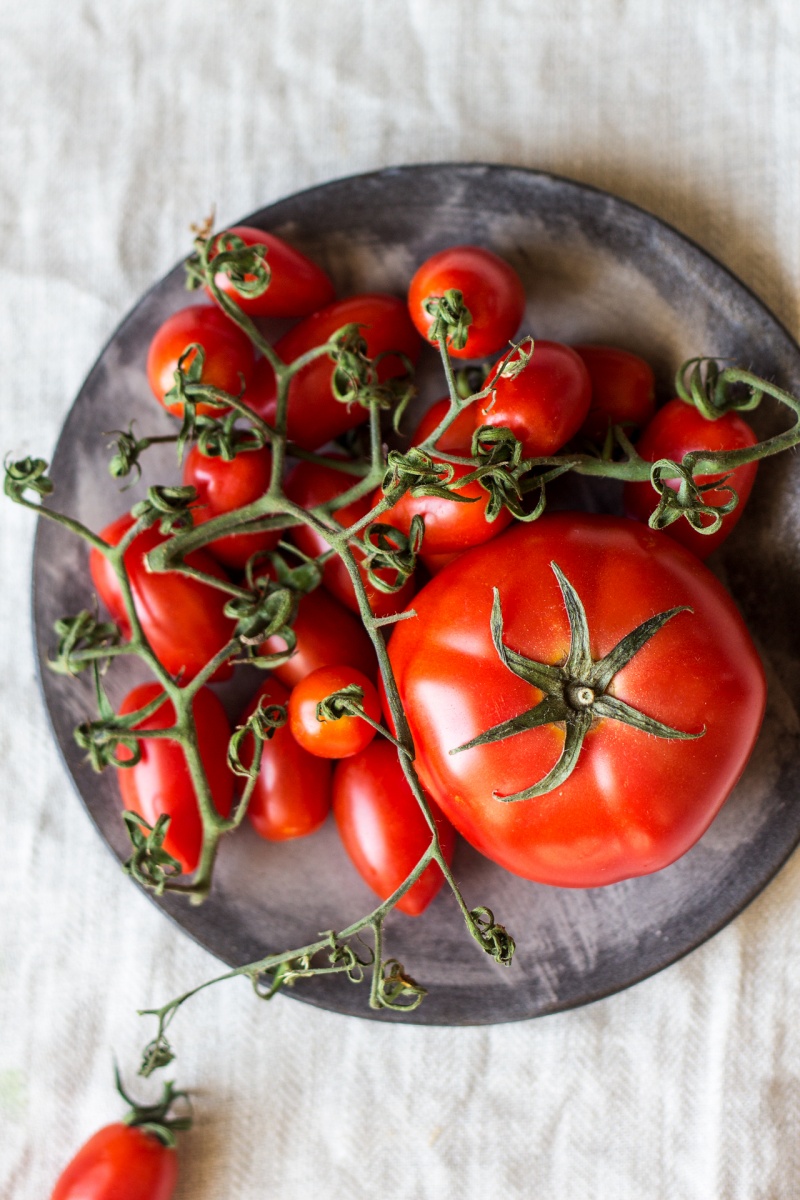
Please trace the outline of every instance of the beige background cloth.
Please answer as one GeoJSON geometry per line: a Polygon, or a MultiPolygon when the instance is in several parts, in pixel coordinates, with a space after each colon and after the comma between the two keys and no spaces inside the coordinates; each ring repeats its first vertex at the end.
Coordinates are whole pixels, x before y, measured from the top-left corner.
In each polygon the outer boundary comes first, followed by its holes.
{"type": "MultiPolygon", "coordinates": [[[[320,180],[391,164],[443,160],[503,162],[553,170],[614,191],[666,218],[722,259],[765,299],[796,336],[800,330],[800,6],[792,0],[568,0],[550,5],[522,0],[136,0],[28,0],[0,3],[0,322],[2,446],[15,454],[49,454],[73,397],[103,342],[140,294],[186,251],[188,225],[215,205],[222,223],[320,180]]],[[[800,1084],[800,858],[795,857],[760,898],[727,929],[679,964],[631,990],[581,1010],[518,1025],[467,1029],[386,1027],[321,1011],[282,997],[262,1006],[244,983],[227,984],[200,997],[174,1025],[178,1077],[195,1095],[198,1123],[182,1143],[181,1200],[346,1198],[600,1200],[781,1200],[800,1195],[798,1088],[800,1084]]],[[[86,1137],[121,1111],[110,1081],[112,1050],[131,1075],[148,1029],[134,1014],[209,976],[217,964],[164,919],[121,874],[86,819],[53,746],[36,686],[28,616],[33,517],[4,503],[0,549],[0,781],[0,1196],[46,1197],[60,1168],[86,1137]]]]}

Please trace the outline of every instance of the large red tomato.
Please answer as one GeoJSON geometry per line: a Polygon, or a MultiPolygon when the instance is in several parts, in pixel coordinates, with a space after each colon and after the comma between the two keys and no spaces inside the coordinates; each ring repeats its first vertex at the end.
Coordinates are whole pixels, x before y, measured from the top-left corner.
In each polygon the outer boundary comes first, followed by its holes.
{"type": "MultiPolygon", "coordinates": [[[[379,736],[359,753],[338,763],[334,773],[333,790],[334,814],[343,843],[359,874],[381,899],[387,899],[404,881],[430,845],[431,831],[404,774],[396,748],[379,736]]],[[[421,914],[445,882],[438,863],[430,863],[397,905],[399,910],[413,917],[421,914]]],[[[456,837],[452,826],[433,802],[432,809],[442,850],[448,864],[452,861],[456,837]]]]}
{"type": "MultiPolygon", "coordinates": [[[[279,339],[274,348],[283,362],[291,363],[308,351],[328,341],[334,333],[349,324],[360,324],[370,358],[385,354],[377,370],[381,381],[405,374],[406,367],[400,354],[415,362],[422,347],[402,301],[390,295],[371,293],[351,297],[334,303],[308,317],[279,339]]],[[[306,449],[315,449],[368,419],[368,409],[357,403],[345,404],[336,399],[331,386],[334,364],[326,354],[311,362],[295,375],[290,385],[287,413],[287,432],[291,441],[306,449]]],[[[271,424],[275,421],[276,383],[274,372],[266,358],[258,361],[255,375],[247,396],[248,403],[271,424]]]]}
{"type": "MultiPolygon", "coordinates": [[[[135,765],[117,771],[124,808],[137,813],[152,826],[163,812],[171,817],[163,848],[180,862],[185,872],[192,872],[197,867],[202,847],[203,829],[195,791],[183,751],[178,743],[163,738],[141,738],[141,758],[135,765]]],[[[234,778],[226,765],[230,729],[224,709],[214,693],[208,688],[200,688],[193,702],[193,710],[201,756],[215,806],[222,817],[229,814],[233,796],[234,778]]],[[[135,712],[155,699],[162,690],[158,683],[150,682],[136,687],[124,698],[119,715],[135,712]]],[[[159,708],[134,728],[145,730],[166,729],[175,724],[175,711],[171,701],[165,700],[159,708]]],[[[122,760],[129,756],[122,747],[117,755],[122,760]]]]}
{"type": "MultiPolygon", "coordinates": [[[[177,572],[152,573],[147,571],[144,559],[149,552],[166,540],[155,525],[136,536],[124,556],[136,610],[145,634],[155,654],[170,673],[186,680],[192,678],[222,649],[232,636],[234,622],[223,615],[225,594],[208,584],[177,572]]],[[[94,548],[90,554],[90,569],[94,585],[100,598],[127,638],[131,632],[118,579],[105,558],[94,548]]],[[[208,553],[200,549],[187,556],[187,562],[208,574],[227,579],[225,572],[208,553]]],[[[134,522],[130,514],[124,514],[101,532],[101,536],[112,545],[118,544],[134,522]]],[[[233,668],[226,663],[215,675],[215,681],[227,679],[233,668]]]]}
{"type": "Polygon", "coordinates": [[[51,1195],[51,1200],[170,1200],[176,1187],[178,1176],[178,1160],[176,1151],[165,1144],[160,1138],[143,1128],[116,1122],[100,1129],[84,1144],[61,1174],[51,1195]]]}
{"type": "Polygon", "coordinates": [[[299,251],[275,235],[253,227],[234,226],[220,234],[215,241],[215,253],[228,248],[226,241],[228,235],[235,235],[248,246],[263,244],[267,249],[266,259],[270,277],[268,288],[257,297],[244,297],[234,287],[229,277],[220,271],[215,281],[220,290],[229,295],[244,312],[255,317],[291,318],[304,317],[332,302],[335,294],[333,283],[321,268],[299,251]]]}
{"type": "MultiPolygon", "coordinates": [[[[662,406],[648,425],[635,448],[642,457],[652,462],[665,457],[679,464],[687,453],[697,450],[722,451],[750,448],[759,440],[745,419],[737,413],[729,412],[713,421],[705,418],[695,407],[677,398],[662,406]]],[[[696,482],[702,485],[729,476],[728,483],[738,494],[738,505],[724,517],[718,530],[710,534],[698,533],[683,516],[665,528],[666,534],[704,559],[728,537],[740,519],[753,486],[758,468],[756,461],[737,468],[732,472],[697,477],[696,482]]],[[[646,522],[658,504],[658,495],[649,482],[625,484],[624,502],[627,515],[646,522]]],[[[720,486],[703,493],[703,500],[712,505],[722,505],[730,500],[730,493],[720,486]]],[[[703,525],[711,525],[713,518],[710,514],[702,517],[703,525]]],[[[669,486],[678,489],[678,479],[669,481],[669,486]]]]}
{"type": "Polygon", "coordinates": [[[456,826],[477,849],[516,874],[554,885],[591,887],[658,870],[684,853],[704,832],[741,774],[758,733],[765,702],[765,680],[758,654],[728,593],[703,564],[664,535],[620,518],[562,512],[518,528],[458,559],[415,596],[416,617],[397,624],[390,643],[390,656],[415,743],[420,780],[456,826]],[[547,786],[548,775],[573,760],[573,770],[556,786],[547,786]],[[542,794],[512,799],[541,785],[542,794]]]}

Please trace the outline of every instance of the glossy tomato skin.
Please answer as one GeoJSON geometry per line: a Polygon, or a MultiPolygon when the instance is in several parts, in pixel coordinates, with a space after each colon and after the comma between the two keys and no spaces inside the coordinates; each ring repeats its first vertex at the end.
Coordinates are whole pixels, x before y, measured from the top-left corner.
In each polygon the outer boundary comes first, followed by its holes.
{"type": "MultiPolygon", "coordinates": [[[[357,478],[329,466],[300,462],[287,477],[284,484],[286,496],[304,508],[309,509],[328,502],[352,487],[357,478]]],[[[362,567],[361,574],[373,614],[379,618],[404,610],[414,593],[416,583],[413,574],[396,593],[386,593],[377,588],[369,581],[366,571],[362,567]]],[[[359,613],[358,603],[351,580],[346,568],[338,556],[332,556],[325,564],[323,570],[324,584],[342,604],[355,613],[359,613]]],[[[293,541],[307,555],[315,557],[330,549],[327,541],[317,532],[306,526],[296,526],[291,531],[293,541]]],[[[333,515],[342,525],[349,526],[366,515],[370,508],[370,499],[364,496],[361,500],[334,511],[333,515]]],[[[391,581],[391,572],[379,572],[380,577],[391,581]]]]}
{"type": "Polygon", "coordinates": [[[629,351],[611,346],[584,344],[572,347],[587,367],[591,383],[591,401],[588,413],[578,433],[601,445],[611,425],[623,425],[629,436],[647,425],[655,411],[655,383],[652,369],[646,361],[629,351]]]}
{"type": "MultiPolygon", "coordinates": [[[[568,346],[545,340],[536,340],[529,363],[514,377],[503,374],[497,367],[487,378],[485,386],[494,388],[491,395],[473,406],[476,428],[484,425],[509,428],[522,443],[524,457],[546,457],[554,454],[577,433],[586,418],[591,400],[591,385],[587,369],[577,353],[568,346]]],[[[517,361],[519,357],[516,353],[511,362],[517,361]]]]}
{"type": "MultiPolygon", "coordinates": [[[[286,687],[293,687],[314,670],[340,664],[354,667],[373,680],[378,672],[377,658],[369,637],[360,621],[321,586],[300,598],[297,615],[292,625],[297,641],[295,650],[288,662],[272,668],[272,672],[286,687]]],[[[259,649],[260,653],[278,653],[286,649],[286,643],[276,635],[265,641],[259,649]]]]}
{"type": "Polygon", "coordinates": [[[389,645],[390,657],[415,743],[420,780],[459,830],[479,851],[518,875],[557,886],[594,887],[658,870],[685,853],[704,832],[741,774],[756,739],[765,703],[765,676],[757,653],[730,596],[700,561],[665,536],[626,519],[570,513],[548,515],[460,558],[417,594],[413,603],[419,619],[398,623],[389,645]],[[693,609],[671,618],[615,677],[608,691],[665,724],[703,737],[683,741],[660,739],[613,720],[596,721],[588,732],[573,773],[559,788],[535,799],[503,802],[492,795],[509,796],[542,780],[558,759],[564,746],[564,724],[541,726],[500,741],[450,755],[449,751],[537,704],[543,694],[503,666],[489,633],[493,586],[499,588],[506,646],[542,663],[562,664],[571,642],[566,611],[550,562],[556,562],[585,604],[593,658],[602,657],[641,622],[676,605],[693,609]]]}
{"type": "Polygon", "coordinates": [[[304,317],[331,303],[335,295],[334,285],[326,273],[308,257],[274,234],[249,226],[234,226],[217,237],[215,244],[216,253],[225,248],[225,232],[237,236],[248,246],[259,244],[266,246],[270,280],[266,291],[256,297],[246,297],[238,293],[227,276],[221,272],[216,275],[216,283],[222,292],[230,296],[243,311],[252,317],[287,318],[299,318],[304,317]]]}
{"type": "MultiPolygon", "coordinates": [[[[377,370],[381,381],[406,374],[406,366],[398,355],[403,354],[415,364],[422,346],[402,301],[382,293],[368,293],[338,301],[315,313],[293,328],[275,343],[275,350],[284,363],[291,363],[308,351],[328,341],[335,332],[351,323],[361,325],[369,357],[387,353],[377,370]]],[[[326,354],[306,365],[290,383],[287,413],[287,430],[290,440],[305,449],[314,450],[347,430],[368,421],[368,410],[359,404],[343,404],[335,398],[331,389],[334,365],[326,354]]],[[[275,419],[276,387],[274,373],[266,358],[258,362],[248,401],[257,412],[272,424],[275,419]]]]}
{"type": "Polygon", "coordinates": [[[334,693],[354,684],[363,688],[363,710],[375,723],[381,720],[381,706],[375,686],[370,679],[354,668],[342,665],[318,669],[303,679],[292,691],[288,706],[289,727],[297,742],[310,753],[328,759],[344,758],[362,751],[375,736],[375,728],[358,715],[345,715],[335,720],[318,721],[316,713],[318,704],[334,693]]]}
{"type": "MultiPolygon", "coordinates": [[[[202,844],[202,824],[195,792],[182,749],[177,743],[166,739],[145,738],[140,741],[142,756],[136,765],[118,770],[119,783],[125,809],[138,813],[152,826],[163,812],[172,817],[163,847],[180,862],[185,872],[193,872],[198,865],[202,844]]],[[[229,814],[233,796],[234,778],[226,765],[230,728],[223,706],[210,689],[201,687],[193,701],[193,710],[201,756],[215,806],[223,817],[229,814]]],[[[157,682],[137,686],[125,697],[120,708],[120,715],[135,712],[156,698],[162,690],[157,682]]],[[[136,729],[166,729],[175,724],[175,711],[171,701],[166,700],[153,714],[137,724],[136,729]]],[[[118,757],[123,758],[128,755],[122,750],[118,757]]]]}
{"type": "MultiPolygon", "coordinates": [[[[209,305],[193,305],[180,310],[168,318],[158,329],[149,347],[146,367],[149,384],[157,400],[173,414],[181,418],[183,406],[179,403],[164,404],[165,393],[172,388],[179,359],[190,344],[199,343],[206,351],[201,381],[236,396],[250,382],[253,372],[255,356],[250,340],[218,307],[209,305]]],[[[224,410],[200,402],[196,411],[202,415],[220,415],[224,410]]],[[[189,366],[193,358],[189,358],[185,366],[189,366]]]]}
{"type": "MultiPolygon", "coordinates": [[[[196,676],[209,660],[230,640],[235,624],[223,615],[224,593],[201,581],[175,573],[149,573],[143,560],[149,552],[166,540],[155,525],[138,534],[125,554],[125,562],[131,584],[136,610],[152,649],[169,673],[187,680],[196,676]]],[[[90,554],[90,572],[98,595],[125,636],[129,637],[131,632],[117,578],[104,557],[93,549],[90,554]]],[[[227,578],[223,569],[210,555],[201,550],[187,556],[187,563],[221,579],[227,578]]],[[[101,538],[116,546],[134,522],[130,514],[124,514],[101,532],[101,538]]],[[[214,676],[216,682],[230,677],[233,668],[226,663],[214,676]]]]}
{"type": "Polygon", "coordinates": [[[176,1150],[168,1147],[156,1136],[138,1127],[119,1122],[106,1126],[98,1131],[84,1144],[61,1174],[51,1195],[51,1200],[170,1200],[176,1187],[178,1176],[178,1160],[176,1150]]]}
{"type": "MultiPolygon", "coordinates": [[[[713,421],[705,419],[696,408],[676,398],[662,407],[647,427],[637,445],[637,451],[645,459],[652,462],[665,457],[679,463],[687,452],[700,449],[716,451],[742,449],[755,445],[758,440],[750,426],[739,414],[731,412],[713,421]]],[[[721,527],[713,534],[702,534],[693,529],[683,517],[674,522],[662,532],[704,560],[731,534],[740,519],[755,481],[759,463],[755,462],[739,467],[730,474],[729,484],[737,491],[739,500],[736,508],[723,518],[721,527]]],[[[657,506],[658,496],[649,482],[625,484],[623,496],[627,516],[646,522],[657,506]]],[[[712,489],[703,497],[713,504],[727,503],[731,496],[723,489],[712,489]]],[[[700,484],[723,478],[722,474],[698,477],[700,484]]]]}
{"type": "Polygon", "coordinates": [[[466,245],[450,247],[433,255],[420,266],[411,281],[408,296],[409,311],[419,333],[427,339],[432,317],[425,311],[424,302],[428,297],[440,297],[449,289],[459,289],[472,318],[465,346],[461,349],[450,348],[451,356],[460,359],[478,359],[503,351],[516,333],[524,315],[525,295],[521,280],[513,268],[493,252],[480,247],[466,245]]]}
{"type": "MultiPolygon", "coordinates": [[[[196,487],[198,504],[193,510],[195,524],[201,524],[217,516],[236,510],[261,498],[269,487],[272,456],[266,447],[255,450],[241,451],[231,460],[203,455],[195,444],[186,456],[183,472],[183,484],[196,487]]],[[[242,570],[252,554],[274,548],[282,536],[278,530],[252,534],[237,534],[219,538],[203,547],[225,566],[242,570]]]]}
{"type": "MultiPolygon", "coordinates": [[[[333,801],[334,814],[345,849],[362,878],[382,900],[387,899],[405,879],[430,845],[432,833],[400,766],[396,747],[379,736],[358,754],[342,761],[334,768],[333,801]]],[[[397,904],[399,910],[411,916],[421,915],[445,881],[438,863],[430,863],[419,878],[397,904]]],[[[448,864],[452,862],[455,845],[455,830],[432,800],[431,805],[442,849],[448,864]]]]}
{"type": "MultiPolygon", "coordinates": [[[[263,745],[260,769],[248,809],[249,820],[258,834],[268,841],[284,841],[310,835],[324,823],[331,807],[331,762],[310,753],[299,745],[288,726],[284,725],[263,745]]],[[[277,679],[267,678],[242,716],[242,723],[252,714],[260,699],[266,704],[287,705],[290,692],[277,679]]],[[[249,764],[250,759],[243,753],[243,761],[249,764]]]]}

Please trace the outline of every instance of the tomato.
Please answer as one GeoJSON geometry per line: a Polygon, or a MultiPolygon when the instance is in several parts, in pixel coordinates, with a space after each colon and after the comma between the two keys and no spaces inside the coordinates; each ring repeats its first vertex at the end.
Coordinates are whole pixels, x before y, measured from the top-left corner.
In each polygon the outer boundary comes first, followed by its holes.
{"type": "Polygon", "coordinates": [[[652,417],[655,409],[654,376],[650,365],[634,353],[616,347],[599,345],[575,345],[574,349],[586,366],[591,380],[591,401],[588,414],[579,432],[594,442],[602,444],[611,425],[623,425],[630,437],[631,427],[636,430],[643,429],[652,417]]]}
{"type": "Polygon", "coordinates": [[[246,297],[237,292],[227,275],[219,271],[215,281],[220,290],[229,295],[244,312],[253,317],[291,318],[304,317],[332,302],[335,295],[333,283],[324,271],[309,258],[274,234],[249,226],[235,226],[216,237],[214,249],[216,253],[226,248],[226,234],[233,234],[249,246],[260,244],[267,248],[266,258],[271,277],[266,291],[256,297],[246,297]]]}
{"type": "Polygon", "coordinates": [[[50,1200],[170,1200],[176,1187],[178,1176],[178,1160],[176,1151],[168,1146],[158,1137],[142,1128],[118,1122],[101,1128],[83,1145],[59,1177],[50,1200]]]}
{"type": "MultiPolygon", "coordinates": [[[[474,406],[470,405],[459,413],[443,435],[437,440],[436,448],[450,454],[469,457],[471,453],[472,436],[474,431],[474,406]]],[[[411,444],[417,446],[426,440],[435,430],[447,413],[450,401],[448,397],[443,397],[432,405],[423,416],[412,437],[411,444]]]]}
{"type": "Polygon", "coordinates": [[[592,887],[659,870],[686,852],[708,827],[742,772],[757,736],[765,704],[764,672],[745,625],[722,584],[693,556],[664,535],[622,518],[559,512],[515,529],[454,562],[414,597],[417,618],[398,623],[388,644],[391,661],[414,741],[420,780],[460,832],[482,853],[516,874],[555,886],[592,887]],[[602,674],[595,664],[644,622],[680,608],[654,624],[642,646],[602,674]],[[591,662],[580,663],[577,609],[569,620],[564,591],[551,564],[555,563],[584,606],[591,662]],[[625,722],[634,717],[624,704],[673,731],[656,735],[625,722]],[[573,753],[574,769],[554,787],[547,786],[550,773],[568,766],[573,753]],[[494,587],[497,591],[497,646],[491,632],[494,587]],[[533,710],[546,696],[533,679],[550,688],[546,709],[533,710]],[[511,799],[536,789],[542,794],[511,799]]]}
{"type": "MultiPolygon", "coordinates": [[[[664,405],[656,414],[637,443],[637,452],[650,462],[665,458],[680,463],[685,454],[694,450],[717,451],[743,449],[755,445],[758,439],[749,424],[737,413],[730,412],[713,421],[707,419],[694,407],[677,398],[664,405]]],[[[683,516],[662,531],[703,560],[731,534],[741,517],[755,480],[759,463],[754,462],[737,468],[732,472],[699,476],[696,482],[703,484],[729,476],[728,485],[739,494],[736,509],[723,517],[721,526],[714,534],[703,534],[692,528],[683,516]]],[[[623,496],[626,515],[646,522],[658,504],[658,495],[649,482],[625,484],[623,496]]],[[[703,502],[714,505],[724,504],[730,500],[730,494],[723,488],[711,490],[703,494],[703,502]]],[[[703,525],[712,524],[713,516],[703,517],[703,525]]],[[[670,480],[669,485],[677,490],[679,480],[670,480]]]]}
{"type": "MultiPolygon", "coordinates": [[[[215,517],[235,510],[254,502],[263,496],[269,487],[272,458],[268,448],[240,451],[230,462],[218,456],[208,457],[201,453],[197,446],[193,446],[185,459],[182,483],[196,487],[199,506],[193,509],[195,524],[200,524],[215,517]]],[[[216,539],[203,548],[228,567],[243,569],[252,554],[274,548],[282,536],[279,530],[250,534],[236,534],[216,539]]]]}
{"type": "MultiPolygon", "coordinates": [[[[260,768],[248,809],[248,816],[257,833],[269,841],[281,841],[306,836],[320,827],[329,813],[331,804],[331,765],[328,760],[310,753],[299,745],[288,726],[284,725],[275,732],[272,738],[263,743],[260,768]]],[[[277,680],[268,677],[241,718],[246,721],[261,699],[267,704],[287,705],[290,692],[277,680]]],[[[252,759],[243,753],[242,760],[247,766],[252,759]]]]}
{"type": "MultiPolygon", "coordinates": [[[[353,486],[357,477],[327,466],[300,462],[287,477],[284,484],[286,494],[291,500],[307,509],[326,503],[353,486]]],[[[368,580],[366,570],[362,568],[361,574],[372,611],[377,618],[404,610],[414,593],[415,583],[413,574],[396,593],[384,593],[368,580]]],[[[324,585],[345,605],[354,612],[360,612],[352,583],[346,568],[338,556],[332,556],[323,567],[324,585]]],[[[294,543],[309,557],[319,556],[329,549],[329,545],[321,535],[307,526],[296,526],[291,532],[294,543]]],[[[361,500],[333,512],[333,517],[345,527],[361,519],[370,509],[370,499],[364,496],[361,500]]],[[[377,576],[392,583],[392,571],[380,570],[377,576]]],[[[362,557],[356,550],[356,558],[362,557]]]]}
{"type": "MultiPolygon", "coordinates": [[[[431,831],[405,776],[395,746],[381,738],[377,738],[361,752],[336,764],[333,783],[333,809],[340,835],[349,856],[364,881],[383,900],[388,898],[407,877],[431,843],[431,831]]],[[[441,888],[445,878],[438,863],[432,862],[397,904],[399,910],[411,916],[420,915],[441,888]]],[[[455,846],[455,830],[432,800],[431,805],[445,859],[451,864],[455,846]]]]}
{"type": "MultiPolygon", "coordinates": [[[[515,375],[508,374],[498,367],[488,376],[485,387],[493,389],[490,396],[472,406],[476,426],[508,427],[523,444],[523,456],[528,457],[545,457],[555,454],[580,428],[588,413],[591,397],[591,385],[588,371],[578,354],[571,348],[556,342],[536,340],[528,363],[515,375]]],[[[511,358],[512,365],[520,361],[520,355],[517,351],[511,358]]]]}
{"type": "MultiPolygon", "coordinates": [[[[351,297],[332,304],[304,320],[279,339],[274,348],[284,363],[291,363],[308,351],[326,342],[342,327],[354,323],[362,326],[369,357],[394,351],[377,368],[381,381],[404,375],[407,370],[400,353],[415,363],[421,347],[403,302],[389,295],[370,293],[351,297]]],[[[331,386],[334,365],[326,354],[306,365],[290,383],[287,413],[287,430],[289,439],[304,449],[315,449],[346,431],[368,420],[368,410],[357,403],[345,404],[335,398],[331,386]]],[[[269,423],[275,422],[276,386],[275,375],[268,361],[261,359],[247,401],[269,423]]]]}
{"type": "MultiPolygon", "coordinates": [[[[370,678],[376,678],[378,667],[375,652],[369,637],[360,621],[323,588],[318,588],[300,598],[296,617],[292,627],[298,642],[291,657],[284,665],[272,668],[272,672],[288,687],[293,687],[309,674],[319,668],[341,664],[354,667],[370,678]]],[[[285,651],[286,643],[276,634],[261,645],[260,653],[270,654],[285,651]]]]}
{"type": "MultiPolygon", "coordinates": [[[[173,387],[179,360],[189,345],[196,343],[203,346],[205,353],[201,382],[235,395],[251,381],[254,364],[254,352],[248,337],[217,306],[193,305],[174,313],[158,329],[149,347],[146,370],[150,386],[157,400],[178,418],[183,415],[182,403],[164,404],[165,394],[173,387]]],[[[202,402],[197,405],[197,412],[202,415],[219,415],[226,410],[202,402]]],[[[194,358],[193,352],[183,364],[187,370],[194,358]]]]}
{"type": "Polygon", "coordinates": [[[423,305],[429,297],[440,297],[449,289],[459,290],[472,318],[463,349],[450,348],[451,357],[481,359],[505,349],[518,330],[525,310],[525,292],[519,276],[509,264],[490,251],[476,246],[454,246],[434,254],[420,266],[411,281],[408,296],[409,311],[419,333],[428,340],[432,318],[423,305]]]}
{"type": "MultiPolygon", "coordinates": [[[[485,518],[491,495],[477,481],[457,489],[457,494],[470,500],[466,503],[435,496],[413,496],[407,492],[380,518],[408,535],[414,515],[422,516],[425,524],[423,548],[426,557],[460,552],[492,539],[509,525],[512,519],[511,513],[504,507],[491,523],[485,518]]],[[[447,444],[460,446],[452,453],[469,455],[471,451],[471,431],[467,448],[462,448],[466,432],[466,418],[473,422],[471,410],[467,409],[457,417],[444,436],[447,444]]],[[[419,445],[435,428],[447,411],[447,398],[437,403],[425,416],[412,438],[412,445],[419,445]]],[[[453,464],[453,483],[473,472],[472,466],[453,464]]],[[[383,497],[380,488],[372,497],[373,506],[383,497]]]]}
{"type": "MultiPolygon", "coordinates": [[[[165,739],[140,739],[141,759],[132,767],[119,769],[118,776],[124,809],[140,814],[151,827],[163,812],[171,817],[163,848],[180,862],[185,872],[193,872],[197,867],[202,847],[203,828],[194,788],[182,749],[178,743],[165,739]]],[[[210,689],[202,687],[192,703],[201,755],[215,807],[223,817],[229,814],[233,796],[234,778],[227,766],[227,755],[230,732],[228,721],[221,703],[210,689]]],[[[162,690],[157,682],[148,682],[133,689],[122,702],[119,715],[135,712],[156,698],[162,690]]],[[[166,699],[157,710],[134,727],[142,730],[165,729],[175,724],[175,711],[172,702],[166,699]]],[[[123,746],[118,753],[120,760],[129,757],[123,746]]]]}
{"type": "Polygon", "coordinates": [[[363,710],[374,721],[380,721],[381,707],[374,684],[355,668],[337,665],[318,669],[307,676],[294,688],[290,696],[288,712],[290,729],[300,746],[314,754],[326,758],[343,758],[359,752],[371,741],[377,731],[359,715],[344,715],[336,719],[317,719],[317,705],[334,693],[353,685],[363,688],[363,710]]]}
{"type": "MultiPolygon", "coordinates": [[[[124,556],[137,613],[152,649],[169,673],[187,680],[196,676],[206,663],[220,651],[233,635],[234,623],[222,614],[226,595],[208,584],[178,573],[149,573],[143,559],[153,549],[167,540],[154,525],[136,536],[124,556]]],[[[98,595],[126,637],[130,637],[131,631],[117,577],[105,558],[94,548],[90,554],[90,571],[98,595]]],[[[225,572],[211,556],[199,549],[186,557],[189,564],[221,579],[227,578],[225,572]]],[[[115,546],[135,522],[129,514],[125,514],[102,531],[101,538],[115,546]]],[[[233,669],[227,663],[215,675],[215,680],[228,679],[233,669]]]]}

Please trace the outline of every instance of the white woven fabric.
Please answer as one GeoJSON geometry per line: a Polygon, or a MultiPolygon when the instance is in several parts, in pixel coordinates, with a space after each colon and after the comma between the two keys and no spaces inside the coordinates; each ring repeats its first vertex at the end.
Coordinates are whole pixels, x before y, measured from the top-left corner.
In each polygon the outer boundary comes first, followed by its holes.
{"type": "MultiPolygon", "coordinates": [[[[667,218],[718,256],[760,294],[796,335],[800,330],[800,6],[789,0],[573,0],[551,6],[524,0],[211,0],[5,2],[0,7],[0,304],[2,449],[48,455],[79,383],[120,316],[185,250],[187,225],[215,205],[223,223],[318,180],[395,163],[446,160],[497,161],[546,168],[610,189],[667,218]]],[[[800,1071],[800,861],[796,858],[741,918],[680,964],[628,992],[581,1010],[520,1025],[466,1029],[388,1028],[315,1010],[283,997],[261,1006],[241,983],[199,997],[174,1026],[180,1080],[196,1095],[197,1125],[182,1143],[181,1200],[253,1200],[260,1198],[359,1200],[398,1193],[413,1200],[537,1197],[546,1200],[783,1200],[800,1195],[799,1081],[800,1071]]],[[[214,972],[216,963],[172,926],[123,877],[91,828],[60,764],[37,692],[27,622],[33,517],[7,503],[2,509],[0,629],[2,831],[0,846],[0,1195],[18,1200],[46,1197],[61,1166],[88,1135],[120,1112],[111,1084],[111,1050],[130,1068],[144,1037],[134,1010],[163,1000],[214,972]]]]}

